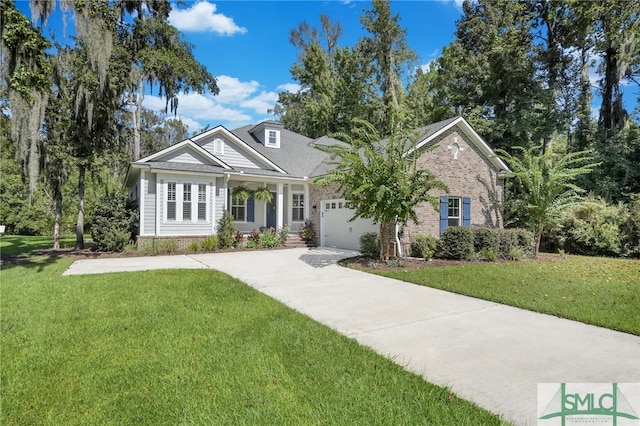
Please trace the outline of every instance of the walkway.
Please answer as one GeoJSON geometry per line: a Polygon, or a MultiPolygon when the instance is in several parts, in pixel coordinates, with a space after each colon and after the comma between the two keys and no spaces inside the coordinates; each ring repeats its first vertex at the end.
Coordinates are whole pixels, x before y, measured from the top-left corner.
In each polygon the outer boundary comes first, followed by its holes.
{"type": "Polygon", "coordinates": [[[422,376],[430,382],[446,386],[459,395],[519,425],[535,425],[544,406],[537,407],[537,383],[640,383],[640,337],[450,293],[344,268],[334,264],[341,258],[352,256],[354,252],[330,249],[289,249],[282,250],[133,258],[78,260],[64,275],[169,268],[213,268],[236,277],[262,292],[358,341],[422,376]]]}

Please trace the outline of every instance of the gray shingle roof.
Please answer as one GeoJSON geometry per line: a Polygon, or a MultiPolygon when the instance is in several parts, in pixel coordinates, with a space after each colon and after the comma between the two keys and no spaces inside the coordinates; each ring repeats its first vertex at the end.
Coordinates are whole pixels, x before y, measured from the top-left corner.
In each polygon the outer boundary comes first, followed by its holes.
{"type": "Polygon", "coordinates": [[[230,131],[236,136],[262,155],[277,165],[293,177],[311,177],[313,170],[329,155],[313,147],[315,142],[307,137],[290,131],[285,129],[280,129],[280,148],[272,148],[266,147],[253,135],[249,131],[256,126],[250,125],[230,131]]]}

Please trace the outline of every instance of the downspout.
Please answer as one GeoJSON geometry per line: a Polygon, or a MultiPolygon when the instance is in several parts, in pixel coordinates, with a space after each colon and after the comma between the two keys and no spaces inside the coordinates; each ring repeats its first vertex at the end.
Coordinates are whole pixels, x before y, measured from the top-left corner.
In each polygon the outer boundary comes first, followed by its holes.
{"type": "Polygon", "coordinates": [[[224,176],[225,189],[224,204],[224,211],[228,211],[229,210],[228,201],[229,198],[228,193],[229,190],[228,183],[230,179],[230,174],[226,173],[224,176]]]}
{"type": "Polygon", "coordinates": [[[401,242],[399,238],[399,234],[398,221],[396,216],[394,232],[395,242],[396,240],[397,253],[399,257],[403,257],[403,252],[401,242]]]}

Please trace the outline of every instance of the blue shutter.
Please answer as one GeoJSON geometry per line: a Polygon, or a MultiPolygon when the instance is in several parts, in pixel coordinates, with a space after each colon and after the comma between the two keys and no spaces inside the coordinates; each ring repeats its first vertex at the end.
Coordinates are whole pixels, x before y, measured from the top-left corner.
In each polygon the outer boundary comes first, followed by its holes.
{"type": "Polygon", "coordinates": [[[448,196],[443,194],[440,198],[440,236],[444,232],[448,225],[448,196]]]}
{"type": "Polygon", "coordinates": [[[250,194],[250,196],[247,201],[247,222],[254,222],[255,218],[255,206],[254,193],[253,190],[250,194]]]}
{"type": "Polygon", "coordinates": [[[470,227],[471,225],[471,198],[467,197],[463,197],[463,226],[466,227],[470,227]]]}

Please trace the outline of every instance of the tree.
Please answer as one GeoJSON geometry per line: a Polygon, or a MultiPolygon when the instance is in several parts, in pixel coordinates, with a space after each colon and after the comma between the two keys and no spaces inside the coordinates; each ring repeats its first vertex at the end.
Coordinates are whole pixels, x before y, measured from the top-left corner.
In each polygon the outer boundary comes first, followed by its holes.
{"type": "Polygon", "coordinates": [[[590,162],[592,159],[590,151],[575,152],[562,155],[556,155],[550,150],[539,156],[537,148],[526,148],[518,146],[512,150],[522,152],[522,159],[500,149],[496,151],[501,158],[507,162],[512,171],[517,189],[516,197],[512,202],[515,209],[534,234],[535,238],[534,257],[538,255],[544,229],[557,219],[562,211],[568,207],[577,204],[581,199],[579,194],[585,191],[574,183],[579,176],[590,173],[598,164],[590,162]]]}
{"type": "Polygon", "coordinates": [[[29,177],[29,202],[35,189],[40,169],[40,153],[41,127],[49,95],[51,66],[49,61],[50,57],[45,50],[52,46],[21,12],[17,10],[12,0],[0,0],[0,82],[2,90],[8,96],[11,112],[11,135],[17,146],[16,156],[29,177]]]}
{"type": "Polygon", "coordinates": [[[375,74],[379,89],[382,94],[382,109],[378,111],[378,116],[376,120],[376,127],[381,134],[391,134],[396,130],[389,127],[393,124],[401,124],[390,117],[401,113],[404,102],[404,92],[403,79],[409,67],[417,58],[415,52],[409,48],[406,36],[406,30],[400,26],[400,14],[392,15],[390,8],[390,2],[386,0],[372,0],[372,9],[364,11],[361,21],[364,27],[371,35],[359,41],[364,50],[373,61],[375,74]]]}
{"type": "Polygon", "coordinates": [[[280,92],[278,102],[273,111],[281,120],[287,129],[304,134],[313,138],[332,133],[348,130],[352,119],[356,117],[366,117],[370,108],[370,100],[375,97],[372,82],[373,71],[370,60],[365,58],[360,45],[353,48],[338,46],[342,31],[340,24],[331,22],[328,16],[320,15],[321,29],[312,28],[305,22],[299,23],[298,28],[291,31],[290,42],[299,49],[298,62],[291,67],[292,77],[300,83],[300,88],[296,93],[280,92]]]}
{"type": "MultiPolygon", "coordinates": [[[[437,210],[439,198],[430,194],[435,189],[446,190],[446,186],[428,170],[417,166],[418,153],[414,152],[416,138],[407,131],[397,131],[385,140],[381,140],[379,133],[372,124],[360,119],[354,119],[352,132],[334,135],[345,143],[318,148],[331,154],[336,158],[335,167],[326,175],[317,178],[314,182],[322,186],[336,184],[343,197],[356,210],[353,219],[362,218],[372,219],[379,224],[380,248],[380,258],[383,260],[389,248],[389,238],[394,236],[397,224],[406,224],[410,220],[417,223],[416,206],[423,202],[428,202],[437,210]]],[[[392,126],[397,129],[402,126],[392,126]]]]}

